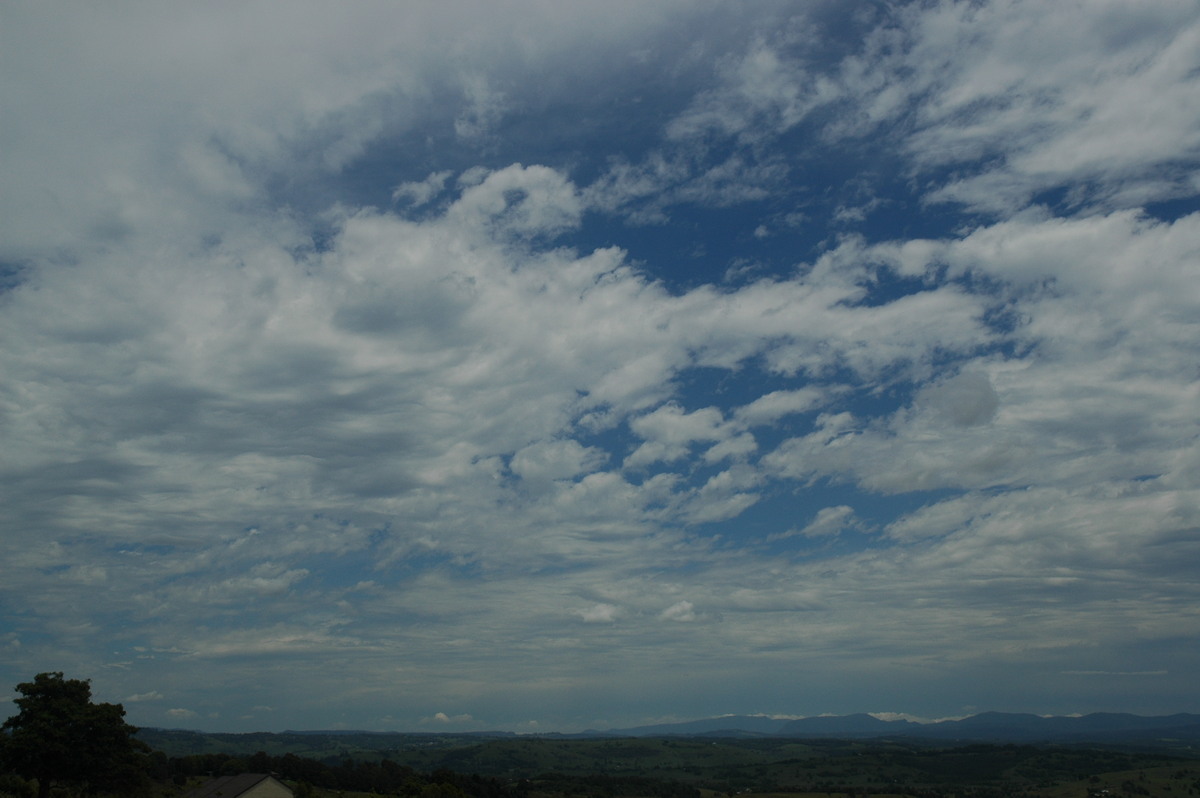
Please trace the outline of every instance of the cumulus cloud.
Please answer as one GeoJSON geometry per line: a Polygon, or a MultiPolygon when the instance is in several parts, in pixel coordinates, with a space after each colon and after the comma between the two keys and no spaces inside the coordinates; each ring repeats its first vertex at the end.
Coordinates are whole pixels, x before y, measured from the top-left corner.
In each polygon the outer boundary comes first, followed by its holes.
{"type": "Polygon", "coordinates": [[[664,620],[683,623],[695,621],[698,618],[693,605],[690,601],[682,600],[661,611],[660,617],[664,620]]]}
{"type": "Polygon", "coordinates": [[[809,538],[820,538],[836,536],[846,529],[859,527],[861,523],[856,517],[853,508],[845,505],[822,508],[810,523],[800,529],[787,532],[772,536],[771,540],[776,540],[796,536],[801,536],[809,538]]]}
{"type": "Polygon", "coordinates": [[[153,701],[162,700],[165,696],[157,691],[151,691],[146,693],[138,694],[128,696],[123,700],[126,702],[135,703],[147,701],[153,701]]]}
{"type": "Polygon", "coordinates": [[[441,725],[471,723],[475,719],[469,714],[460,714],[451,716],[443,712],[438,712],[431,717],[423,719],[423,723],[432,723],[441,725]]]}
{"type": "Polygon", "coordinates": [[[698,441],[719,442],[728,435],[722,428],[724,424],[721,412],[715,408],[706,408],[688,413],[676,404],[669,403],[647,414],[633,420],[630,425],[633,431],[646,441],[625,460],[626,467],[634,467],[661,461],[670,461],[680,459],[688,453],[690,444],[698,441]]]}
{"type": "Polygon", "coordinates": [[[830,400],[824,391],[814,387],[795,390],[781,390],[773,391],[736,410],[736,417],[749,426],[754,426],[771,424],[788,415],[805,412],[820,407],[830,400]]]}
{"type": "Polygon", "coordinates": [[[610,604],[598,603],[588,608],[578,611],[578,615],[587,623],[610,623],[618,618],[620,612],[619,608],[610,604]]]}
{"type": "Polygon", "coordinates": [[[449,169],[431,174],[422,181],[409,181],[402,183],[393,190],[392,195],[393,202],[408,201],[413,207],[419,207],[427,204],[444,190],[447,179],[453,174],[449,169]]]}
{"type": "Polygon", "coordinates": [[[513,455],[510,467],[512,471],[526,481],[533,482],[562,479],[570,479],[582,474],[596,470],[607,461],[607,453],[595,447],[585,447],[574,440],[558,441],[540,441],[524,448],[513,455]]]}

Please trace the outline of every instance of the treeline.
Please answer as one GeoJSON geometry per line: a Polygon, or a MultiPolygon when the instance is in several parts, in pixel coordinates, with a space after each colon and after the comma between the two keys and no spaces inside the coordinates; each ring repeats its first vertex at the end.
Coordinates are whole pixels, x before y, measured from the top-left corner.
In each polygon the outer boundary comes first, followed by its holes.
{"type": "Polygon", "coordinates": [[[272,756],[262,752],[246,757],[227,754],[199,754],[169,758],[160,752],[150,754],[152,780],[182,785],[199,778],[208,778],[246,773],[270,773],[283,780],[301,785],[298,794],[303,793],[306,786],[328,789],[424,798],[517,798],[513,788],[493,778],[464,775],[445,770],[424,774],[386,759],[379,761],[365,761],[348,758],[312,759],[291,754],[272,756]]]}
{"type": "Polygon", "coordinates": [[[534,778],[521,781],[515,785],[520,796],[527,796],[533,793],[571,796],[575,798],[613,798],[617,796],[637,796],[641,798],[700,798],[699,790],[684,783],[637,776],[590,775],[585,777],[558,773],[545,773],[534,778]]]}
{"type": "Polygon", "coordinates": [[[684,784],[637,776],[577,775],[550,773],[513,781],[459,773],[444,768],[425,774],[385,758],[378,761],[357,760],[347,757],[332,757],[320,760],[289,754],[274,757],[261,751],[249,757],[226,754],[197,754],[170,758],[158,751],[149,754],[151,779],[160,783],[186,784],[197,779],[246,773],[270,773],[281,779],[297,785],[296,798],[302,798],[310,787],[416,798],[529,798],[534,795],[556,794],[592,798],[616,798],[635,795],[647,798],[699,798],[699,790],[684,784]]]}

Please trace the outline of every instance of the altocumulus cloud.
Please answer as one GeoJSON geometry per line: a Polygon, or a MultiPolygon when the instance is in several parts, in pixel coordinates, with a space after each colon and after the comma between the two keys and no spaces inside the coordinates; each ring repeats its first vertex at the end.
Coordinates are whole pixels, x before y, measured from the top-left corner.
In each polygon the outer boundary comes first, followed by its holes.
{"type": "Polygon", "coordinates": [[[942,2],[701,4],[356,4],[334,13],[317,3],[180,10],[136,2],[100,12],[84,4],[17,4],[3,11],[0,236],[0,549],[5,679],[14,684],[46,669],[91,678],[103,701],[126,696],[132,721],[218,728],[582,728],[723,713],[887,712],[942,718],[969,706],[1040,712],[1200,710],[1195,685],[1200,527],[1200,281],[1200,13],[1192,3],[942,2]]]}

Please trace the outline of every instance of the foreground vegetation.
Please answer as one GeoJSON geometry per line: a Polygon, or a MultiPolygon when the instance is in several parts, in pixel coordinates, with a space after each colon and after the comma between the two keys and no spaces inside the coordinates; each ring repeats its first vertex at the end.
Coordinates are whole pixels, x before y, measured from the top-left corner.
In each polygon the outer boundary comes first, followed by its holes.
{"type": "MultiPolygon", "coordinates": [[[[333,735],[190,735],[199,750],[219,746],[227,751],[186,753],[180,732],[141,732],[149,750],[143,752],[144,780],[107,794],[151,798],[171,798],[214,776],[250,772],[272,772],[295,788],[297,798],[354,798],[383,795],[410,798],[802,798],[860,798],[924,798],[1025,796],[1029,798],[1069,798],[1135,796],[1200,796],[1200,761],[1161,753],[1007,745],[934,746],[901,741],[846,741],[639,739],[564,740],[537,738],[490,739],[414,737],[398,747],[397,736],[381,735],[375,740],[333,735]],[[266,750],[308,745],[307,751],[270,754],[266,750]],[[158,739],[168,740],[172,753],[156,749],[158,739]],[[254,753],[236,750],[238,743],[258,748],[254,753]]],[[[0,795],[31,798],[35,784],[11,775],[0,778],[0,795]]],[[[88,795],[87,787],[54,793],[65,795],[88,795]]]]}
{"type": "Polygon", "coordinates": [[[1155,751],[979,744],[946,746],[902,740],[876,741],[758,739],[575,739],[382,734],[291,734],[221,735],[145,730],[142,734],[177,778],[205,773],[276,772],[286,780],[314,787],[313,795],[396,795],[429,798],[701,798],[782,798],[870,796],[938,797],[943,796],[1081,798],[1088,796],[1200,796],[1200,760],[1155,751]]]}

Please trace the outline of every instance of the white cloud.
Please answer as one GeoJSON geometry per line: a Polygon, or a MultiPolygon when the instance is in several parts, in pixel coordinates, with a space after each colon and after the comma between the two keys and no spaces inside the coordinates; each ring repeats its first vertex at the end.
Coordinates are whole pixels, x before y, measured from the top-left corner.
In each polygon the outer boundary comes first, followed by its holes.
{"type": "Polygon", "coordinates": [[[16,260],[43,252],[157,230],[166,236],[219,234],[238,227],[243,205],[213,203],[214,196],[243,201],[257,197],[247,175],[286,171],[293,180],[341,170],[381,136],[441,122],[448,108],[466,134],[482,133],[501,110],[488,83],[553,68],[563,74],[586,75],[613,50],[637,49],[668,25],[678,25],[701,11],[673,1],[649,7],[632,3],[579,4],[554,10],[537,3],[500,9],[482,2],[406,7],[370,0],[349,13],[335,13],[322,4],[306,0],[292,6],[286,20],[267,7],[168,9],[136,2],[114,13],[100,13],[84,4],[68,3],[69,12],[30,5],[8,10],[3,35],[3,73],[16,76],[2,88],[8,157],[3,160],[2,257],[16,260]]]}
{"type": "Polygon", "coordinates": [[[475,720],[471,715],[465,713],[451,716],[443,712],[438,712],[430,718],[426,718],[421,721],[426,723],[451,724],[471,723],[475,720]]]}
{"type": "Polygon", "coordinates": [[[587,623],[610,623],[616,620],[620,614],[619,608],[610,604],[598,603],[586,609],[578,611],[579,616],[587,623]]]}
{"type": "MultiPolygon", "coordinates": [[[[1019,220],[982,228],[955,242],[943,242],[931,264],[1002,279],[1013,285],[1010,313],[1021,320],[1011,335],[1030,351],[1025,358],[1003,362],[988,356],[954,378],[935,381],[918,392],[912,412],[897,413],[888,426],[855,424],[851,435],[820,422],[817,431],[787,443],[768,459],[789,474],[852,473],[872,488],[889,492],[932,488],[1062,483],[1170,472],[1193,424],[1186,409],[1193,389],[1192,365],[1183,343],[1196,332],[1183,307],[1200,305],[1200,298],[1182,266],[1200,246],[1200,216],[1189,216],[1170,224],[1150,222],[1131,212],[1076,220],[1019,220]],[[1150,417],[1138,412],[1149,407],[1156,408],[1150,417]]],[[[884,246],[879,252],[889,259],[894,251],[884,246]]]]}
{"type": "Polygon", "coordinates": [[[166,698],[163,694],[157,691],[151,691],[146,693],[131,695],[126,697],[123,701],[130,703],[136,703],[148,701],[157,701],[166,698]]]}
{"type": "Polygon", "coordinates": [[[551,480],[571,479],[583,474],[594,471],[603,466],[608,456],[604,451],[593,447],[584,447],[574,440],[536,442],[520,450],[513,456],[510,469],[525,481],[536,482],[551,480]]]}
{"type": "Polygon", "coordinates": [[[1016,210],[1038,192],[1065,185],[1076,187],[1076,201],[1135,204],[1191,191],[1189,169],[1177,166],[1200,153],[1197,118],[1200,83],[1195,72],[1200,20],[1193,5],[1166,1],[1135,8],[1119,2],[1106,2],[1080,9],[1044,0],[976,4],[956,3],[905,7],[892,27],[875,31],[876,42],[844,65],[843,79],[848,93],[866,98],[867,117],[872,125],[906,115],[914,120],[907,148],[920,165],[962,165],[982,158],[993,166],[947,183],[933,198],[959,201],[987,210],[1016,210]],[[876,75],[905,73],[905,84],[871,82],[876,75]],[[1155,119],[1152,131],[1135,120],[1155,119]]]}
{"type": "Polygon", "coordinates": [[[801,529],[775,535],[771,539],[781,539],[798,535],[810,538],[820,538],[838,536],[844,529],[861,527],[861,523],[856,517],[853,508],[845,505],[821,508],[810,523],[801,529]]]}
{"type": "Polygon", "coordinates": [[[743,459],[757,451],[757,442],[751,433],[742,433],[734,437],[719,442],[704,452],[703,457],[707,463],[717,463],[727,459],[743,459]]]}
{"type": "Polygon", "coordinates": [[[410,181],[402,183],[393,190],[392,196],[393,202],[407,201],[415,207],[419,207],[427,204],[444,190],[446,182],[452,173],[449,169],[431,174],[422,181],[410,181]]]}
{"type": "Polygon", "coordinates": [[[808,75],[795,61],[781,57],[772,46],[759,40],[745,53],[724,66],[719,87],[703,94],[667,127],[667,136],[671,139],[685,139],[703,135],[711,129],[723,134],[753,139],[767,130],[777,132],[793,127],[813,109],[836,98],[839,92],[831,82],[820,76],[808,75]]]}
{"type": "MultiPolygon", "coordinates": [[[[597,202],[610,209],[630,202],[647,222],[666,218],[664,192],[684,201],[720,202],[720,193],[695,182],[682,162],[709,147],[711,138],[761,147],[811,118],[829,143],[871,140],[872,148],[893,148],[918,171],[949,171],[932,179],[926,201],[962,203],[992,213],[1015,213],[1041,192],[1066,188],[1066,200],[1074,206],[1128,207],[1196,193],[1200,83],[1196,76],[1200,16],[1193,5],[1175,0],[1131,8],[1127,3],[1104,2],[1082,9],[1049,0],[1004,0],[1000,2],[908,4],[889,9],[872,28],[864,30],[861,46],[833,66],[806,57],[811,43],[792,26],[778,26],[721,60],[717,85],[701,93],[666,126],[676,150],[662,151],[638,165],[620,162],[596,188],[597,202]],[[1153,130],[1138,122],[1154,118],[1153,130]]],[[[746,191],[772,183],[773,178],[744,170],[734,181],[746,191]]],[[[872,206],[841,207],[842,221],[862,221],[872,206]]]]}
{"type": "Polygon", "coordinates": [[[667,403],[651,412],[630,421],[631,429],[646,441],[625,460],[625,467],[630,468],[657,462],[678,460],[688,453],[690,444],[694,442],[719,442],[730,434],[720,411],[715,408],[705,408],[689,413],[675,403],[667,403]]]}
{"type": "Polygon", "coordinates": [[[464,190],[447,214],[450,220],[469,226],[482,224],[519,235],[555,234],[578,225],[582,208],[574,187],[561,174],[542,166],[523,167],[518,163],[489,175],[480,183],[464,190]]]}
{"type": "Polygon", "coordinates": [[[454,131],[459,138],[468,140],[484,138],[490,131],[491,126],[503,115],[506,106],[504,93],[491,88],[484,76],[476,74],[468,76],[464,79],[464,94],[467,101],[466,107],[454,121],[454,131]]]}
{"type": "Polygon", "coordinates": [[[929,410],[953,425],[967,427],[988,423],[995,417],[998,406],[997,395],[987,375],[973,372],[965,372],[923,388],[916,397],[915,404],[929,410]]]}
{"type": "Polygon", "coordinates": [[[690,601],[682,600],[661,611],[660,618],[670,621],[682,623],[694,622],[698,618],[693,605],[690,601]]]}
{"type": "Polygon", "coordinates": [[[750,426],[769,425],[790,414],[802,413],[821,406],[829,401],[829,396],[821,389],[812,387],[796,390],[781,390],[773,391],[760,397],[749,404],[737,409],[736,414],[737,418],[750,426]]]}

